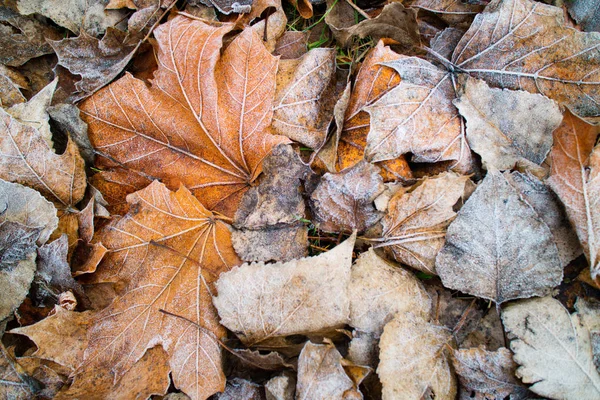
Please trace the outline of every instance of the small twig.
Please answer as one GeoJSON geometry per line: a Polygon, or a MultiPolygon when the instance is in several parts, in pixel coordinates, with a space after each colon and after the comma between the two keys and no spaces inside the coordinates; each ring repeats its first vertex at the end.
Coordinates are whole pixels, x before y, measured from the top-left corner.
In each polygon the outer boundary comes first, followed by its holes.
{"type": "Polygon", "coordinates": [[[372,19],[371,18],[369,15],[350,0],[346,0],[349,5],[361,15],[367,19],[368,20],[372,19]]]}
{"type": "Polygon", "coordinates": [[[316,249],[320,251],[325,252],[329,251],[330,250],[319,246],[318,246],[311,244],[310,243],[310,247],[316,249]]]}

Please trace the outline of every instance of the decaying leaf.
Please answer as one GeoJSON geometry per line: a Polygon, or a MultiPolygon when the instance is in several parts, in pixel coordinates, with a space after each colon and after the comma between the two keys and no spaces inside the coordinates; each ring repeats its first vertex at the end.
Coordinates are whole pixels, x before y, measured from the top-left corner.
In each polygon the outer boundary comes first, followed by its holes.
{"type": "Polygon", "coordinates": [[[360,256],[352,267],[351,280],[348,289],[348,294],[350,298],[350,325],[359,331],[373,333],[377,339],[381,334],[384,327],[396,314],[410,312],[429,321],[431,314],[431,300],[419,280],[406,270],[391,265],[377,255],[372,248],[360,256]]]}
{"type": "Polygon", "coordinates": [[[322,345],[316,344],[308,341],[305,345],[300,355],[298,363],[298,380],[296,388],[296,399],[310,400],[345,399],[356,399],[351,395],[356,392],[362,398],[359,393],[357,388],[352,380],[345,371],[342,362],[343,360],[341,355],[335,347],[330,343],[322,345]]]}
{"type": "Polygon", "coordinates": [[[490,88],[484,81],[469,78],[460,96],[454,103],[466,121],[469,146],[482,157],[483,167],[505,170],[518,166],[540,169],[539,165],[544,161],[552,145],[552,133],[561,123],[562,115],[557,103],[541,95],[520,91],[514,91],[490,88]]]}
{"type": "MultiPolygon", "coordinates": [[[[397,85],[400,81],[400,75],[393,69],[380,63],[395,60],[401,57],[380,41],[374,49],[368,54],[359,71],[341,125],[342,129],[340,133],[339,142],[337,149],[337,159],[333,162],[339,172],[353,166],[364,159],[364,152],[370,127],[370,117],[365,108],[371,105],[397,85]]],[[[376,163],[382,168],[384,179],[395,181],[410,181],[412,177],[411,171],[403,156],[394,159],[376,163]]]]}
{"type": "Polygon", "coordinates": [[[88,335],[89,342],[83,367],[114,373],[117,378],[123,376],[152,347],[161,343],[167,353],[175,385],[195,399],[202,399],[224,389],[225,381],[221,365],[221,351],[216,339],[224,334],[211,303],[212,283],[219,274],[240,263],[231,245],[229,227],[202,206],[187,189],[181,188],[176,192],[171,192],[162,184],[156,181],[146,188],[129,196],[130,213],[96,233],[95,240],[102,243],[108,250],[94,276],[95,282],[120,282],[123,289],[111,305],[97,314],[88,335]],[[164,314],[161,309],[181,317],[164,314]]]}
{"type": "Polygon", "coordinates": [[[600,372],[600,304],[597,300],[578,298],[575,306],[581,322],[588,330],[590,334],[590,340],[592,348],[593,361],[597,371],[600,372]]]}
{"type": "Polygon", "coordinates": [[[286,261],[307,256],[308,238],[307,227],[298,220],[305,217],[305,205],[302,197],[301,182],[306,180],[311,174],[310,168],[304,163],[290,145],[279,145],[273,149],[272,153],[263,161],[263,177],[258,185],[249,189],[244,195],[235,214],[233,223],[235,228],[232,232],[232,241],[237,254],[245,261],[286,261]]]}
{"type": "Polygon", "coordinates": [[[20,365],[16,362],[14,358],[7,350],[1,342],[0,345],[0,395],[7,399],[16,400],[27,400],[33,398],[42,389],[42,385],[36,380],[28,375],[20,365]]]}
{"type": "Polygon", "coordinates": [[[572,223],[590,265],[591,276],[598,282],[600,273],[600,211],[598,205],[600,197],[600,182],[597,177],[600,172],[600,151],[598,147],[594,148],[600,127],[588,124],[567,110],[562,125],[554,132],[554,140],[555,144],[550,155],[552,166],[550,177],[548,182],[565,206],[567,215],[572,223]]]}
{"type": "Polygon", "coordinates": [[[79,108],[71,104],[64,104],[64,103],[49,107],[46,110],[54,124],[55,127],[65,134],[68,134],[71,139],[76,143],[83,158],[89,165],[93,165],[94,158],[95,156],[94,151],[89,141],[87,130],[88,130],[87,125],[81,120],[79,108]]]}
{"type": "Polygon", "coordinates": [[[452,336],[446,328],[429,323],[424,319],[409,313],[401,313],[386,325],[380,343],[380,361],[377,371],[383,387],[382,394],[383,400],[402,399],[421,399],[428,391],[432,398],[443,400],[454,400],[457,392],[455,378],[448,359],[448,353],[452,348],[452,336]]]}
{"type": "Polygon", "coordinates": [[[522,199],[518,192],[510,183],[506,176],[495,170],[490,170],[485,178],[459,212],[456,218],[448,227],[445,245],[438,254],[436,262],[436,270],[446,287],[491,300],[499,304],[509,300],[546,295],[562,281],[563,270],[554,238],[548,227],[531,206],[522,199]]]}
{"type": "Polygon", "coordinates": [[[452,173],[445,173],[433,178],[428,178],[421,182],[410,192],[399,191],[389,202],[388,207],[383,223],[382,243],[375,247],[385,247],[386,251],[397,261],[428,273],[436,273],[435,264],[435,258],[444,244],[447,227],[457,215],[452,208],[465,193],[465,187],[468,177],[452,173]]]}
{"type": "Polygon", "coordinates": [[[411,4],[412,6],[418,8],[440,15],[441,18],[451,24],[456,24],[467,21],[483,10],[488,1],[486,0],[472,0],[468,1],[458,0],[417,0],[411,4]]]}
{"type": "Polygon", "coordinates": [[[271,126],[273,134],[282,135],[315,149],[321,147],[325,140],[328,128],[333,116],[336,63],[334,49],[318,48],[310,51],[298,59],[284,60],[279,61],[277,77],[277,88],[273,105],[273,122],[271,126]]]}
{"type": "Polygon", "coordinates": [[[481,14],[477,15],[473,23],[461,40],[453,53],[452,62],[462,71],[486,80],[490,85],[505,88],[540,93],[570,108],[581,117],[594,117],[600,115],[600,68],[600,57],[597,49],[600,44],[600,36],[596,33],[584,33],[565,26],[562,9],[531,0],[493,0],[481,14]]]}
{"type": "Polygon", "coordinates": [[[401,56],[396,60],[383,63],[383,65],[393,68],[400,76],[401,82],[366,109],[371,117],[371,126],[367,139],[367,145],[365,149],[365,158],[372,162],[393,159],[403,154],[412,153],[413,161],[431,163],[449,160],[454,160],[457,165],[470,166],[470,150],[465,140],[464,127],[457,110],[452,103],[455,93],[452,74],[422,59],[415,57],[401,56]]]}
{"type": "Polygon", "coordinates": [[[600,8],[592,2],[581,0],[565,0],[565,4],[572,18],[586,31],[600,31],[600,8]]]}
{"type": "Polygon", "coordinates": [[[347,287],[350,280],[351,261],[355,235],[328,252],[312,257],[295,260],[285,263],[264,264],[260,263],[245,264],[221,275],[216,284],[218,295],[212,300],[219,313],[220,323],[235,333],[246,345],[255,345],[272,338],[296,334],[314,333],[341,327],[349,321],[349,299],[347,293],[347,287]]]}
{"type": "Polygon", "coordinates": [[[283,374],[270,379],[267,383],[265,383],[266,400],[294,400],[295,396],[295,392],[296,380],[291,374],[283,374]]]}
{"type": "Polygon", "coordinates": [[[576,314],[570,315],[560,302],[550,297],[525,300],[510,304],[502,311],[502,319],[514,353],[514,361],[521,366],[516,371],[517,376],[526,384],[532,384],[530,390],[542,396],[553,398],[585,400],[597,399],[600,395],[600,375],[593,364],[589,330],[581,323],[576,314]]]}
{"type": "Polygon", "coordinates": [[[224,392],[217,395],[217,400],[262,400],[261,391],[261,386],[247,380],[239,378],[235,378],[229,381],[228,381],[224,392]]]}
{"type": "Polygon", "coordinates": [[[26,374],[40,383],[41,389],[35,394],[40,398],[53,399],[61,388],[67,383],[68,377],[68,373],[61,366],[50,361],[32,357],[18,357],[16,360],[18,364],[22,367],[26,374]]]}
{"type": "MultiPolygon", "coordinates": [[[[235,38],[220,57],[223,36],[234,27],[229,24],[213,26],[180,15],[153,31],[158,42],[158,68],[150,87],[128,74],[95,94],[81,105],[84,120],[88,123],[91,144],[106,158],[97,158],[96,166],[107,171],[96,175],[112,183],[107,198],[124,195],[147,185],[148,179],[159,178],[172,190],[184,183],[208,208],[232,216],[242,195],[261,172],[261,162],[269,153],[272,147],[287,140],[266,132],[271,121],[277,59],[268,53],[257,34],[251,29],[247,29],[235,38]]],[[[106,186],[95,184],[104,194],[106,186]]]]}
{"type": "Polygon", "coordinates": [[[338,174],[326,173],[323,177],[311,196],[311,205],[314,213],[315,221],[319,224],[319,228],[327,232],[351,232],[355,230],[362,232],[377,222],[381,217],[381,213],[374,208],[374,201],[384,190],[383,178],[379,175],[380,170],[377,166],[363,161],[352,167],[338,174]]]}
{"type": "Polygon", "coordinates": [[[83,33],[79,37],[69,38],[49,42],[58,56],[60,65],[69,70],[72,74],[82,76],[75,84],[76,93],[70,99],[79,100],[92,94],[113,80],[126,66],[132,58],[137,48],[137,42],[126,42],[126,33],[114,28],[109,28],[101,40],[83,33]]]}
{"type": "Polygon", "coordinates": [[[501,348],[494,352],[479,348],[455,350],[452,358],[453,364],[461,386],[461,395],[464,391],[464,398],[480,400],[502,400],[508,398],[512,400],[527,399],[527,390],[518,380],[515,376],[517,365],[513,360],[511,351],[505,348],[501,348]]]}
{"type": "Polygon", "coordinates": [[[277,40],[275,49],[273,53],[275,55],[279,55],[281,60],[292,59],[298,58],[304,55],[308,51],[307,47],[308,37],[309,37],[308,32],[296,31],[287,31],[277,40]]]}
{"type": "Polygon", "coordinates": [[[34,18],[30,17],[26,17],[3,5],[0,9],[0,63],[10,66],[20,66],[33,58],[52,53],[52,49],[45,39],[59,39],[61,35],[57,30],[47,25],[43,24],[34,18]]]}
{"type": "Polygon", "coordinates": [[[338,15],[340,11],[335,12],[335,8],[349,7],[343,0],[334,5],[334,10],[327,15],[325,20],[339,43],[343,47],[349,46],[352,42],[353,37],[365,38],[370,35],[375,41],[384,38],[390,38],[397,42],[407,49],[420,44],[420,37],[418,29],[416,16],[418,12],[413,8],[405,8],[400,2],[393,2],[386,5],[378,16],[372,19],[368,19],[356,24],[354,19],[348,21],[338,15]]]}

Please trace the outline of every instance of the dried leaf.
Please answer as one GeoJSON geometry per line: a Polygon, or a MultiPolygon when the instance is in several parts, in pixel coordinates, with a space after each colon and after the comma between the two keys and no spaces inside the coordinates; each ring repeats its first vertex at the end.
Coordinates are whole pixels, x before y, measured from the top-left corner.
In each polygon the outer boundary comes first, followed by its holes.
{"type": "Polygon", "coordinates": [[[24,76],[15,70],[0,64],[0,106],[5,107],[10,107],[16,104],[25,102],[26,100],[21,91],[21,89],[27,88],[28,84],[24,76]]]}
{"type": "Polygon", "coordinates": [[[27,400],[33,398],[42,389],[42,385],[38,381],[26,374],[23,369],[8,352],[2,343],[0,343],[0,394],[4,398],[12,400],[27,400]]]}
{"type": "Polygon", "coordinates": [[[380,361],[377,371],[383,387],[382,396],[384,400],[399,399],[420,399],[426,392],[431,392],[431,397],[440,400],[454,400],[456,395],[456,381],[447,358],[447,354],[452,345],[452,337],[446,328],[429,323],[424,319],[409,313],[401,313],[386,325],[380,343],[380,361]]]}
{"type": "Polygon", "coordinates": [[[220,57],[219,52],[223,36],[232,29],[232,25],[212,26],[179,15],[154,31],[159,46],[158,53],[159,66],[151,87],[129,75],[125,76],[97,93],[81,105],[84,120],[88,123],[90,140],[93,146],[108,158],[97,158],[96,167],[109,170],[98,175],[116,186],[105,195],[104,188],[97,186],[108,199],[115,196],[122,199],[124,195],[142,187],[153,177],[159,178],[173,190],[183,183],[210,209],[232,216],[242,195],[261,172],[260,164],[274,146],[287,140],[266,133],[271,121],[277,59],[268,53],[258,36],[250,28],[237,36],[220,57]],[[124,168],[115,170],[115,162],[124,168]],[[185,68],[189,64],[199,68],[185,68]],[[137,176],[143,177],[139,183],[137,176]]]}
{"type": "Polygon", "coordinates": [[[95,154],[88,137],[87,126],[81,119],[79,109],[75,106],[71,104],[58,104],[58,105],[47,108],[47,111],[56,128],[65,134],[68,134],[71,139],[77,144],[81,155],[88,165],[93,165],[95,154]]]}
{"type": "Polygon", "coordinates": [[[414,57],[401,56],[396,60],[383,63],[383,65],[394,68],[401,77],[401,82],[372,105],[366,108],[371,117],[371,124],[364,156],[371,162],[393,159],[403,154],[412,153],[414,162],[424,162],[431,163],[449,160],[456,161],[455,165],[470,165],[470,151],[464,136],[464,127],[452,100],[455,96],[451,74],[422,59],[414,57]]]}
{"type": "Polygon", "coordinates": [[[502,311],[502,319],[507,333],[511,341],[511,348],[515,354],[514,359],[520,366],[515,374],[525,383],[532,384],[530,390],[542,396],[553,398],[585,400],[597,399],[600,395],[600,375],[593,365],[589,332],[575,314],[570,315],[560,302],[550,297],[525,300],[510,304],[502,311]]]}
{"type": "Polygon", "coordinates": [[[32,17],[26,17],[21,15],[9,8],[4,6],[0,6],[0,63],[10,66],[20,66],[33,58],[52,53],[52,49],[45,39],[58,39],[62,36],[57,30],[40,22],[32,17]]]}
{"type": "Polygon", "coordinates": [[[293,225],[256,230],[232,230],[232,243],[235,250],[238,255],[242,260],[251,262],[256,261],[290,261],[294,259],[305,257],[308,255],[308,229],[303,223],[298,223],[293,225]]]}
{"type": "Polygon", "coordinates": [[[446,243],[437,256],[436,269],[445,287],[494,301],[498,304],[514,299],[546,295],[561,282],[563,275],[562,266],[553,236],[548,227],[530,205],[525,202],[507,178],[508,172],[504,175],[491,169],[450,225],[446,235],[446,243]]]}
{"type": "Polygon", "coordinates": [[[18,184],[4,181],[0,179],[0,221],[6,221],[17,222],[22,225],[32,229],[39,230],[39,236],[37,239],[37,244],[42,245],[47,242],[51,234],[58,227],[58,219],[56,216],[56,210],[52,204],[41,196],[37,191],[18,184]]]}
{"type": "Polygon", "coordinates": [[[294,368],[293,364],[288,363],[278,352],[270,352],[264,355],[257,350],[243,349],[233,349],[233,351],[243,365],[252,368],[259,368],[266,371],[275,371],[287,368],[294,368]]]}
{"type": "MultiPolygon", "coordinates": [[[[406,8],[400,3],[395,2],[386,5],[378,16],[372,19],[365,20],[355,25],[353,20],[351,26],[343,26],[349,24],[342,19],[335,17],[335,10],[324,18],[341,47],[348,47],[352,42],[353,37],[357,36],[362,39],[369,36],[376,40],[383,38],[389,38],[397,42],[405,48],[409,48],[420,45],[420,37],[416,19],[417,11],[413,8],[406,8]]],[[[343,7],[344,1],[340,1],[334,7],[343,7]]]]}
{"type": "Polygon", "coordinates": [[[592,2],[581,0],[565,0],[565,4],[572,18],[586,31],[600,31],[600,9],[592,2]]]}
{"type": "Polygon", "coordinates": [[[465,193],[465,187],[468,177],[450,173],[445,173],[433,178],[427,178],[419,184],[410,192],[398,192],[389,202],[387,211],[383,221],[382,243],[375,247],[385,247],[386,251],[397,261],[428,273],[436,273],[435,264],[435,258],[444,244],[447,227],[457,215],[452,208],[465,193]]]}
{"type": "Polygon", "coordinates": [[[307,45],[308,39],[308,32],[296,31],[287,31],[277,40],[276,45],[273,55],[280,56],[280,60],[295,59],[301,57],[308,51],[307,45]]]}
{"type": "Polygon", "coordinates": [[[545,159],[552,145],[552,132],[561,124],[562,114],[557,103],[541,95],[524,92],[489,88],[484,81],[469,78],[461,94],[454,104],[467,122],[467,139],[472,150],[479,154],[486,169],[493,168],[500,170],[507,170],[517,166],[529,167],[534,171],[541,170],[539,166],[545,159]]]}
{"type": "MultiPolygon", "coordinates": [[[[380,41],[377,45],[367,56],[360,69],[356,78],[354,87],[344,116],[343,123],[340,124],[343,128],[340,134],[338,150],[337,167],[339,171],[354,166],[364,158],[364,151],[370,126],[370,117],[364,108],[371,105],[397,85],[400,81],[400,76],[391,68],[380,63],[395,60],[401,57],[380,41]]],[[[403,156],[394,159],[381,162],[376,164],[382,168],[384,179],[395,181],[408,181],[412,179],[412,173],[403,156]]]]}
{"type": "Polygon", "coordinates": [[[251,0],[198,0],[202,3],[209,6],[213,6],[221,13],[227,15],[231,13],[246,13],[250,12],[253,1],[251,0]]]}
{"type": "Polygon", "coordinates": [[[332,344],[318,345],[309,341],[305,345],[300,355],[298,363],[298,380],[296,388],[296,399],[324,400],[331,399],[350,399],[348,392],[356,391],[354,383],[346,373],[342,364],[342,356],[332,344]]]}
{"type": "Polygon", "coordinates": [[[517,365],[513,360],[511,351],[505,348],[501,348],[494,352],[479,348],[455,350],[452,358],[453,364],[461,385],[461,392],[465,391],[465,398],[480,400],[502,400],[508,398],[515,400],[527,398],[527,390],[514,375],[517,365]]]}
{"type": "Polygon", "coordinates": [[[95,239],[109,249],[94,276],[96,282],[119,282],[123,289],[111,305],[98,314],[88,335],[89,344],[85,354],[84,366],[113,372],[117,378],[123,376],[152,347],[161,343],[167,353],[175,385],[195,399],[204,398],[224,389],[225,380],[221,367],[221,351],[216,339],[224,334],[211,303],[212,283],[222,272],[236,265],[239,261],[232,248],[228,226],[208,211],[184,187],[172,193],[162,183],[154,182],[148,188],[128,196],[130,213],[96,233],[95,239]],[[160,308],[184,318],[179,318],[161,313],[160,308]]]}
{"type": "Polygon", "coordinates": [[[553,235],[558,248],[559,256],[564,267],[577,257],[582,254],[582,250],[574,230],[569,222],[565,211],[558,198],[550,188],[535,177],[529,174],[523,174],[516,172],[506,176],[510,183],[519,193],[526,202],[533,207],[536,212],[548,226],[553,235]]]}
{"type": "Polygon", "coordinates": [[[65,385],[68,379],[68,373],[59,365],[50,361],[31,357],[20,357],[16,360],[23,369],[27,375],[41,383],[44,387],[36,394],[38,398],[53,399],[61,388],[65,385]]]}
{"type": "Polygon", "coordinates": [[[283,374],[272,378],[265,383],[266,400],[294,400],[295,394],[296,379],[289,374],[283,374]]]}
{"type": "Polygon", "coordinates": [[[489,351],[495,351],[505,346],[504,331],[500,317],[496,309],[490,308],[485,316],[478,321],[477,322],[475,328],[470,331],[463,341],[459,343],[461,347],[467,348],[476,347],[482,347],[489,351]]]}
{"type": "Polygon", "coordinates": [[[599,101],[600,97],[599,69],[600,59],[596,50],[600,43],[600,36],[594,33],[584,33],[565,26],[562,9],[529,0],[493,0],[481,14],[477,15],[473,23],[454,51],[452,61],[462,71],[486,80],[490,85],[517,90],[526,90],[533,93],[540,93],[569,107],[576,113],[584,117],[592,117],[600,115],[599,101]]]}
{"type": "Polygon", "coordinates": [[[590,266],[591,275],[594,280],[599,281],[600,263],[600,213],[596,204],[600,195],[600,186],[596,178],[600,170],[600,150],[594,148],[594,144],[600,131],[600,127],[588,124],[567,110],[562,124],[554,133],[554,146],[550,156],[552,167],[548,183],[565,205],[567,214],[576,232],[590,266]]]}
{"type": "Polygon", "coordinates": [[[362,232],[374,224],[381,218],[381,214],[374,208],[374,201],[384,190],[383,180],[379,173],[381,169],[364,161],[338,174],[325,174],[311,196],[311,204],[316,222],[321,230],[328,232],[351,232],[355,230],[362,232]]]}
{"type": "Polygon", "coordinates": [[[600,303],[594,299],[587,300],[582,298],[578,298],[574,308],[577,310],[581,323],[587,328],[590,333],[590,338],[592,349],[593,361],[597,371],[600,372],[600,303]]]}
{"type": "Polygon", "coordinates": [[[395,267],[389,264],[377,255],[372,248],[360,256],[352,267],[351,280],[348,289],[348,294],[350,298],[350,325],[359,331],[373,333],[377,339],[381,334],[385,325],[397,314],[402,314],[409,312],[428,320],[431,315],[431,299],[419,281],[409,272],[401,268],[395,267]]]}
{"type": "Polygon", "coordinates": [[[335,102],[334,98],[336,63],[334,49],[318,48],[310,51],[297,60],[280,60],[277,76],[277,88],[275,97],[272,130],[273,134],[285,136],[312,148],[319,148],[324,143],[329,125],[332,119],[335,102]]]}
{"type": "Polygon", "coordinates": [[[410,6],[418,8],[437,14],[445,21],[453,25],[469,21],[477,14],[483,10],[488,1],[486,0],[472,0],[468,1],[458,0],[417,0],[410,6]]]}
{"type": "Polygon", "coordinates": [[[254,345],[271,338],[299,334],[314,333],[344,326],[349,320],[349,299],[347,293],[347,286],[350,280],[351,257],[355,239],[354,235],[328,252],[316,256],[283,263],[266,264],[262,263],[245,264],[221,275],[216,284],[218,296],[213,298],[213,302],[219,313],[221,324],[235,333],[246,345],[254,345]]]}

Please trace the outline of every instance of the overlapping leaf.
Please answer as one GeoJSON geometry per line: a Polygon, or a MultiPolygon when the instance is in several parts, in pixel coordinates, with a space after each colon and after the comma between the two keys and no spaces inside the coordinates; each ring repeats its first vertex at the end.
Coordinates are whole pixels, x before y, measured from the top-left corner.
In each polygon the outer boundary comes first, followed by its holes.
{"type": "Polygon", "coordinates": [[[94,95],[81,105],[84,117],[89,126],[91,144],[105,157],[97,160],[97,167],[110,170],[101,174],[106,180],[98,185],[100,190],[120,197],[144,186],[152,178],[159,178],[173,190],[183,183],[210,209],[232,215],[241,196],[261,171],[261,163],[273,146],[287,140],[267,133],[272,117],[277,59],[268,53],[257,34],[250,28],[238,35],[220,57],[223,36],[232,29],[232,25],[211,26],[202,22],[179,16],[158,28],[154,33],[159,44],[158,55],[159,67],[150,87],[143,82],[127,75],[94,95]]]}

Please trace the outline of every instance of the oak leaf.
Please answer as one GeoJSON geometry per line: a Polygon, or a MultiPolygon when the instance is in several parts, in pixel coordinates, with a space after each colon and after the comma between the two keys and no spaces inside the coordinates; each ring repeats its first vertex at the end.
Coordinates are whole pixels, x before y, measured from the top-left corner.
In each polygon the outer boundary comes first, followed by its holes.
{"type": "Polygon", "coordinates": [[[392,256],[395,260],[427,273],[436,273],[435,264],[435,258],[444,244],[446,229],[456,216],[453,207],[465,193],[465,187],[468,177],[452,173],[445,173],[433,178],[428,178],[417,184],[408,194],[400,190],[389,202],[387,211],[382,222],[383,228],[381,242],[375,247],[385,247],[386,252],[392,256]]]}
{"type": "Polygon", "coordinates": [[[484,79],[489,85],[516,90],[524,90],[534,93],[540,93],[568,107],[582,117],[595,117],[600,115],[599,101],[600,97],[600,56],[597,49],[600,44],[600,35],[596,33],[585,33],[565,26],[563,10],[559,8],[529,0],[493,0],[482,13],[478,15],[455,49],[451,61],[459,71],[484,79]]]}
{"type": "Polygon", "coordinates": [[[485,178],[458,213],[458,215],[448,228],[445,245],[437,255],[436,269],[445,287],[457,290],[494,301],[498,304],[514,299],[545,295],[562,282],[563,270],[554,238],[548,227],[530,205],[520,197],[518,190],[510,184],[509,172],[503,174],[491,169],[485,178]]]}
{"type": "Polygon", "coordinates": [[[94,282],[117,282],[123,288],[112,304],[97,314],[88,335],[89,344],[86,350],[84,364],[78,369],[94,367],[107,373],[112,370],[117,378],[123,376],[152,347],[161,343],[167,353],[175,385],[195,399],[202,399],[224,389],[225,379],[221,366],[221,353],[217,339],[224,335],[211,302],[212,284],[222,272],[240,263],[231,244],[229,226],[205,209],[189,191],[183,187],[172,193],[162,184],[155,181],[145,189],[128,196],[131,212],[96,233],[95,241],[102,243],[108,250],[94,275],[94,282]],[[183,318],[161,313],[160,308],[183,318]]]}
{"type": "Polygon", "coordinates": [[[502,311],[502,319],[514,353],[514,361],[520,365],[515,374],[526,384],[532,384],[530,390],[542,396],[553,398],[585,400],[597,399],[600,395],[600,376],[593,363],[589,331],[579,319],[577,314],[570,314],[559,301],[548,297],[520,301],[509,305],[502,311]]]}
{"type": "Polygon", "coordinates": [[[221,324],[231,330],[247,345],[256,345],[269,339],[288,335],[314,333],[342,327],[349,321],[349,300],[347,292],[347,286],[350,280],[350,274],[352,255],[355,239],[354,235],[328,252],[315,256],[282,263],[265,264],[261,262],[243,265],[221,275],[216,284],[218,295],[212,299],[218,311],[221,324]]]}
{"type": "Polygon", "coordinates": [[[562,124],[554,133],[554,145],[550,155],[552,166],[548,183],[566,207],[566,212],[576,232],[590,266],[591,275],[594,280],[600,283],[600,214],[598,203],[600,196],[600,184],[598,178],[600,171],[600,148],[594,146],[600,127],[588,124],[567,110],[562,124]]]}
{"type": "Polygon", "coordinates": [[[545,159],[552,145],[552,133],[562,122],[562,114],[557,103],[541,95],[520,91],[514,91],[491,88],[483,81],[469,78],[460,95],[454,102],[460,113],[466,119],[467,131],[467,139],[472,150],[481,156],[484,167],[505,170],[515,167],[524,167],[543,175],[543,169],[539,166],[545,159]]]}
{"type": "Polygon", "coordinates": [[[422,318],[409,313],[400,313],[385,326],[380,343],[380,363],[377,369],[377,373],[383,386],[382,395],[383,400],[402,399],[419,399],[429,392],[432,398],[443,400],[454,400],[456,393],[456,380],[448,359],[448,354],[453,345],[450,331],[445,328],[428,322],[422,318]]]}
{"type": "Polygon", "coordinates": [[[96,167],[107,170],[98,175],[112,184],[99,185],[102,192],[107,191],[121,199],[127,194],[143,187],[153,178],[159,178],[173,190],[183,183],[210,209],[232,216],[242,195],[261,172],[261,163],[275,145],[288,139],[268,134],[268,128],[272,119],[277,59],[268,53],[257,34],[251,29],[246,29],[219,55],[223,37],[234,27],[229,24],[213,26],[179,15],[155,30],[158,46],[158,68],[150,86],[128,74],[95,94],[81,105],[84,120],[88,123],[91,143],[103,157],[97,158],[96,167]]]}

